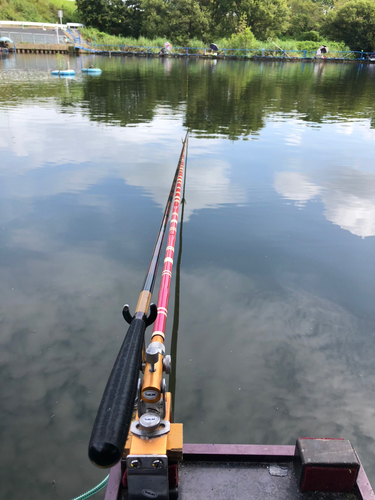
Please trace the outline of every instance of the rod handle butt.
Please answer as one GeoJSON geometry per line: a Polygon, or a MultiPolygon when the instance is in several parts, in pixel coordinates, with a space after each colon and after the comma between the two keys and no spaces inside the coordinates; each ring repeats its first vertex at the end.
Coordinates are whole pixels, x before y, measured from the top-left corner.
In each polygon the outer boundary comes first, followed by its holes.
{"type": "Polygon", "coordinates": [[[89,445],[89,457],[93,464],[102,468],[112,467],[121,459],[131,422],[133,413],[140,367],[142,360],[142,351],[146,324],[143,319],[134,318],[130,325],[116,360],[104,391],[94,424],[89,445]]]}

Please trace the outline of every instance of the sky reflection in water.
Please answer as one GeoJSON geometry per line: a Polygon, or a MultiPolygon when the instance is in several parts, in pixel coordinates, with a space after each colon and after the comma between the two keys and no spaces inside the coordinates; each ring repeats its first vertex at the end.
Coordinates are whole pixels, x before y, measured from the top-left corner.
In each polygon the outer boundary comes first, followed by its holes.
{"type": "Polygon", "coordinates": [[[9,498],[71,498],[100,481],[105,474],[89,464],[86,453],[91,426],[107,378],[126,329],[120,313],[125,301],[134,309],[180,150],[186,124],[192,131],[189,149],[184,227],[177,368],[176,421],[184,421],[186,442],[291,443],[300,435],[343,436],[352,440],[366,466],[369,477],[375,482],[374,427],[374,398],[375,208],[374,132],[370,69],[351,66],[232,64],[171,61],[140,61],[101,60],[102,78],[89,80],[78,73],[75,80],[61,81],[48,76],[55,59],[26,56],[0,61],[0,147],[1,241],[0,287],[2,291],[0,353],[3,443],[0,491],[9,498]],[[347,99],[355,85],[356,99],[347,99]],[[23,480],[15,492],[13,482],[23,480]]]}

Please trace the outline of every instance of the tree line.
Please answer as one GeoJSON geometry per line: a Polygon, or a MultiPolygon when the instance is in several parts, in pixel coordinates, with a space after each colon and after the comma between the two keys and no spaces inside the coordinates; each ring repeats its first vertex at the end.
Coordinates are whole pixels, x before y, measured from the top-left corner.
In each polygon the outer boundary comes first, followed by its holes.
{"type": "Polygon", "coordinates": [[[192,40],[199,39],[208,44],[218,40],[239,35],[244,36],[248,47],[253,39],[264,40],[271,37],[318,41],[324,38],[343,42],[353,50],[372,51],[375,47],[375,0],[76,0],[78,11],[82,20],[85,24],[110,34],[136,38],[143,36],[152,39],[158,37],[167,37],[173,44],[186,45],[192,40]]]}

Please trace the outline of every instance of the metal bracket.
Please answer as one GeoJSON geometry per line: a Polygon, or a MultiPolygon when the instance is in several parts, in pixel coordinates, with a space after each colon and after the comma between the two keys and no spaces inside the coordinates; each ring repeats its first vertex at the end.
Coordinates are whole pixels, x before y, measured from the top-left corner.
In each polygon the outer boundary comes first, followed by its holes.
{"type": "Polygon", "coordinates": [[[159,420],[159,426],[157,430],[151,431],[142,428],[140,421],[136,421],[132,422],[130,430],[135,435],[145,438],[152,438],[159,437],[166,434],[170,432],[170,422],[165,420],[159,420]]]}
{"type": "Polygon", "coordinates": [[[138,420],[132,422],[130,430],[134,434],[141,437],[145,437],[149,438],[161,436],[170,432],[170,421],[164,420],[166,413],[166,386],[165,379],[162,380],[161,389],[162,396],[158,402],[154,403],[148,403],[143,401],[141,397],[141,390],[142,384],[141,379],[138,380],[137,395],[137,404],[138,420]]]}
{"type": "Polygon", "coordinates": [[[159,342],[151,342],[147,348],[146,351],[146,363],[150,363],[150,372],[155,372],[155,365],[158,361],[160,355],[164,356],[165,350],[165,345],[159,342]]]}

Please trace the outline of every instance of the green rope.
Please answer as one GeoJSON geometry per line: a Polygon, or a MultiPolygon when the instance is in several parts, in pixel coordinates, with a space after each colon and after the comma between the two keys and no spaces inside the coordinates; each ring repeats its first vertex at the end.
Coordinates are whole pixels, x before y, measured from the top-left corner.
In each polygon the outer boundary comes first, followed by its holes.
{"type": "Polygon", "coordinates": [[[73,499],[74,500],[85,500],[98,492],[106,486],[108,482],[109,476],[109,474],[103,481],[93,488],[87,492],[82,494],[79,496],[73,499]]]}

